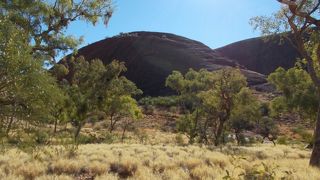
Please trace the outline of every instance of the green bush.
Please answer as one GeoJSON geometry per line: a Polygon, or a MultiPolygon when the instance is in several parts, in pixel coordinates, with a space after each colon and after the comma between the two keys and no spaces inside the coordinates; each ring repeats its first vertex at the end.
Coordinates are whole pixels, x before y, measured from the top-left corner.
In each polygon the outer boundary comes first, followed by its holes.
{"type": "Polygon", "coordinates": [[[139,102],[140,105],[148,106],[152,105],[150,106],[167,107],[171,107],[180,105],[178,104],[178,100],[179,102],[178,96],[165,96],[163,97],[148,97],[142,98],[139,102]]]}
{"type": "Polygon", "coordinates": [[[175,140],[177,144],[181,146],[185,145],[185,144],[182,134],[178,134],[175,136],[175,140]]]}
{"type": "Polygon", "coordinates": [[[80,134],[78,137],[77,142],[79,144],[88,144],[97,143],[97,139],[95,137],[91,136],[84,135],[80,134]]]}
{"type": "Polygon", "coordinates": [[[41,131],[36,131],[34,135],[34,139],[37,144],[45,144],[49,142],[49,138],[50,138],[48,134],[48,133],[41,131]]]}
{"type": "Polygon", "coordinates": [[[110,144],[114,143],[117,139],[117,138],[114,134],[107,132],[103,135],[104,140],[102,141],[105,143],[110,144]]]}
{"type": "Polygon", "coordinates": [[[21,138],[18,136],[14,136],[12,137],[8,137],[7,140],[8,143],[13,145],[17,145],[17,144],[21,143],[21,138]]]}
{"type": "Polygon", "coordinates": [[[302,138],[302,141],[306,143],[313,144],[314,141],[313,134],[310,133],[306,131],[305,131],[300,134],[302,138]]]}
{"type": "Polygon", "coordinates": [[[259,179],[275,179],[276,175],[276,170],[278,167],[279,166],[264,164],[266,163],[261,163],[261,165],[257,164],[252,167],[245,170],[245,173],[241,174],[244,176],[244,179],[248,179],[252,180],[259,179]]]}
{"type": "Polygon", "coordinates": [[[288,143],[288,138],[285,136],[280,136],[279,138],[278,136],[277,143],[283,145],[287,145],[288,143]]]}

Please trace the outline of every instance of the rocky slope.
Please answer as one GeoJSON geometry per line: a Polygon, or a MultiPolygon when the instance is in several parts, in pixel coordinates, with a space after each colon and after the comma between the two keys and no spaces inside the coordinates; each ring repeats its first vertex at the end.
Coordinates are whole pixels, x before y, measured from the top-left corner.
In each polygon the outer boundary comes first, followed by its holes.
{"type": "Polygon", "coordinates": [[[222,56],[235,60],[235,61],[248,69],[264,74],[269,74],[279,67],[289,68],[295,65],[296,59],[300,57],[297,51],[294,47],[289,40],[284,38],[280,39],[280,36],[273,36],[273,38],[270,37],[266,38],[254,38],[236,42],[215,50],[222,56]]]}
{"type": "MultiPolygon", "coordinates": [[[[243,73],[247,76],[249,85],[255,86],[259,86],[265,83],[266,74],[272,71],[277,67],[283,65],[287,67],[292,65],[292,62],[287,62],[286,54],[279,56],[268,56],[272,49],[264,44],[259,39],[246,42],[241,42],[215,50],[213,50],[207,46],[199,42],[172,34],[152,32],[134,32],[130,33],[123,33],[117,36],[99,41],[79,49],[78,54],[83,56],[89,60],[97,58],[101,59],[105,63],[109,63],[115,59],[125,62],[128,70],[125,74],[127,78],[136,83],[139,88],[143,90],[144,94],[152,96],[166,95],[172,93],[169,89],[165,87],[165,79],[174,69],[185,73],[190,68],[196,69],[205,68],[211,70],[216,70],[227,66],[236,67],[240,67],[243,73]],[[264,60],[268,57],[269,61],[264,60]]],[[[60,62],[67,63],[68,58],[60,62]]],[[[279,50],[282,52],[285,50],[279,50]]]]}

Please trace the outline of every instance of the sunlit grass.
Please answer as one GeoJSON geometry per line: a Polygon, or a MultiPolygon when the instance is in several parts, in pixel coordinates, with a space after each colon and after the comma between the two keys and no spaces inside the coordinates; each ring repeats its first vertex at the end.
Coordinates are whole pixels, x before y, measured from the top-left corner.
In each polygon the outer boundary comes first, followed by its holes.
{"type": "Polygon", "coordinates": [[[109,145],[103,144],[89,144],[87,145],[81,145],[71,157],[70,154],[71,148],[59,146],[44,147],[36,150],[32,153],[25,153],[16,149],[11,149],[0,155],[0,179],[71,179],[78,178],[115,179],[123,178],[140,179],[221,179],[226,178],[243,179],[251,174],[260,174],[264,176],[270,175],[277,179],[283,178],[292,179],[318,179],[320,176],[320,170],[308,167],[308,159],[311,151],[287,146],[259,145],[252,147],[244,147],[228,146],[221,148],[216,148],[192,146],[162,145],[122,144],[113,144],[109,145]]]}

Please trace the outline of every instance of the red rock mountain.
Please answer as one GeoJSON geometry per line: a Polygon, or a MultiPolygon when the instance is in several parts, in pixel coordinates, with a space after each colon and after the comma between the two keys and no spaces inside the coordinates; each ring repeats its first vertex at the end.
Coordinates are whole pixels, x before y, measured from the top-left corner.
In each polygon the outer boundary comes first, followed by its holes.
{"type": "MultiPolygon", "coordinates": [[[[265,56],[273,53],[271,48],[258,39],[251,40],[233,44],[216,50],[214,50],[199,42],[183,37],[172,34],[152,32],[133,32],[131,33],[123,33],[117,36],[99,41],[79,49],[78,55],[82,55],[88,60],[99,58],[105,63],[109,63],[114,59],[124,61],[128,70],[125,74],[126,77],[136,83],[139,88],[143,90],[144,95],[156,96],[169,94],[173,92],[165,86],[165,79],[174,69],[184,73],[190,68],[196,69],[205,68],[209,70],[216,70],[225,67],[239,67],[248,79],[248,83],[253,86],[260,85],[266,83],[265,74],[269,73],[279,66],[283,66],[287,67],[293,64],[287,60],[292,58],[285,55],[281,56],[273,56],[265,63],[265,56]]],[[[271,44],[272,49],[278,48],[271,44]]],[[[67,58],[61,62],[67,63],[67,58]]],[[[283,45],[281,48],[286,49],[283,45]]]]}

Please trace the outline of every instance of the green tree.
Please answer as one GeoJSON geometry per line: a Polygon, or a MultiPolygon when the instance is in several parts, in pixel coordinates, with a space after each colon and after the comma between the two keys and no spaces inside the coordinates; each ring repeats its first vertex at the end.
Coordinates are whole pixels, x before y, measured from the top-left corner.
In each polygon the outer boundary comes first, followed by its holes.
{"type": "Polygon", "coordinates": [[[275,141],[277,138],[279,133],[279,129],[275,121],[272,119],[268,117],[264,117],[259,121],[258,126],[258,133],[262,136],[263,140],[266,138],[267,138],[271,141],[272,141],[275,146],[275,141]]]}
{"type": "Polygon", "coordinates": [[[72,102],[70,109],[73,125],[77,127],[75,133],[75,140],[78,137],[82,127],[86,122],[92,115],[91,113],[96,109],[98,101],[100,101],[100,93],[96,92],[97,87],[102,85],[102,83],[106,83],[105,85],[106,87],[108,82],[102,82],[103,75],[106,74],[106,68],[100,60],[93,60],[90,62],[86,61],[83,57],[78,57],[80,58],[70,60],[70,66],[72,67],[73,75],[71,82],[69,86],[67,84],[66,89],[70,98],[72,102]]]}
{"type": "Polygon", "coordinates": [[[319,13],[320,1],[304,0],[298,0],[294,1],[290,0],[277,0],[284,5],[282,9],[278,12],[269,17],[262,16],[253,18],[251,21],[255,28],[259,28],[263,34],[269,34],[282,32],[286,31],[290,31],[290,33],[293,38],[292,44],[293,43],[300,54],[306,62],[307,71],[316,89],[318,105],[318,108],[314,133],[314,140],[315,140],[311,157],[310,158],[310,165],[313,166],[320,167],[320,102],[319,96],[320,94],[320,76],[319,72],[320,62],[320,43],[319,39],[320,35],[319,30],[320,26],[319,13]]]}
{"type": "Polygon", "coordinates": [[[202,103],[201,103],[206,114],[207,124],[211,124],[212,128],[212,133],[214,140],[214,144],[217,145],[221,144],[223,134],[227,123],[230,121],[231,114],[233,110],[236,106],[235,106],[237,94],[241,92],[241,89],[246,87],[247,83],[245,78],[238,69],[226,68],[213,72],[213,76],[214,82],[213,87],[207,91],[204,91],[199,94],[202,103]]]}
{"type": "Polygon", "coordinates": [[[178,123],[178,129],[183,132],[187,133],[189,139],[189,143],[194,143],[196,137],[199,136],[199,125],[202,118],[200,115],[202,111],[200,107],[200,99],[197,95],[202,91],[209,90],[209,87],[213,85],[213,78],[212,73],[206,70],[202,69],[198,72],[192,69],[191,69],[183,76],[179,71],[173,71],[173,73],[167,77],[166,82],[166,86],[167,86],[177,91],[179,95],[179,102],[185,113],[178,123]]]}
{"type": "Polygon", "coordinates": [[[21,30],[21,32],[25,33],[28,41],[31,46],[31,50],[34,55],[39,56],[48,60],[54,60],[58,52],[65,52],[69,50],[73,50],[82,40],[82,38],[77,38],[70,35],[66,35],[65,31],[73,21],[81,20],[89,23],[96,24],[102,17],[106,25],[113,14],[112,1],[110,0],[55,0],[51,1],[37,0],[6,0],[0,2],[0,16],[9,18],[7,19],[18,26],[16,27],[21,30]]]}
{"type": "Polygon", "coordinates": [[[317,90],[308,73],[308,72],[303,69],[299,66],[290,69],[286,71],[282,68],[278,68],[275,72],[271,73],[268,78],[268,81],[276,87],[277,91],[281,92],[282,95],[273,100],[271,104],[271,110],[274,116],[280,114],[278,113],[289,111],[298,112],[304,117],[310,119],[315,120],[317,112],[318,106],[318,95],[316,92],[317,90]]]}
{"type": "Polygon", "coordinates": [[[130,96],[122,96],[120,97],[122,102],[121,116],[123,120],[122,125],[122,141],[123,141],[125,137],[125,133],[129,127],[133,125],[134,122],[142,118],[143,116],[142,112],[138,105],[138,104],[135,99],[134,99],[130,96]]]}
{"type": "MultiPolygon", "coordinates": [[[[178,92],[180,97],[181,106],[186,109],[185,114],[178,123],[178,129],[188,135],[190,143],[193,143],[195,138],[200,138],[198,141],[208,143],[211,138],[215,145],[220,145],[224,131],[229,121],[230,121],[233,110],[240,109],[237,103],[244,105],[250,104],[254,102],[248,102],[244,100],[244,96],[248,94],[250,90],[241,90],[246,87],[246,79],[238,69],[226,68],[212,72],[203,69],[198,72],[191,69],[184,76],[178,72],[173,72],[167,79],[166,84],[170,87],[178,92]],[[239,98],[243,96],[242,102],[239,98]]],[[[248,101],[252,99],[249,98],[248,101]]]]}
{"type": "Polygon", "coordinates": [[[34,59],[30,54],[31,50],[28,44],[27,37],[22,34],[17,27],[17,26],[6,19],[2,19],[0,22],[0,74],[0,106],[2,125],[6,125],[6,132],[8,135],[14,121],[23,120],[27,120],[31,123],[41,123],[48,122],[52,118],[52,114],[54,110],[51,105],[54,104],[58,104],[63,98],[63,93],[58,87],[54,79],[42,66],[42,61],[38,59],[34,59]],[[53,99],[50,97],[52,96],[56,97],[53,99]]]}
{"type": "Polygon", "coordinates": [[[110,121],[109,131],[112,132],[116,127],[117,123],[125,118],[140,119],[137,117],[139,116],[132,112],[135,112],[138,108],[137,102],[131,97],[136,96],[142,94],[141,90],[137,88],[135,84],[124,77],[115,77],[115,78],[111,83],[109,87],[108,91],[105,96],[104,100],[101,105],[103,111],[106,115],[106,116],[110,121]]]}
{"type": "Polygon", "coordinates": [[[104,65],[101,60],[95,60],[87,61],[82,57],[79,58],[70,60],[69,64],[70,71],[73,73],[70,82],[66,87],[69,97],[72,102],[70,110],[73,124],[76,126],[75,139],[78,137],[82,127],[87,121],[95,116],[97,112],[104,112],[107,116],[111,116],[111,125],[110,129],[112,129],[117,121],[125,117],[134,119],[138,119],[139,115],[137,103],[132,97],[133,96],[142,93],[133,83],[121,75],[126,69],[123,62],[115,61],[107,65],[104,65]],[[116,116],[116,120],[112,119],[116,116]]]}
{"type": "Polygon", "coordinates": [[[250,130],[254,129],[255,125],[260,118],[261,116],[260,107],[261,107],[257,99],[253,95],[250,89],[246,88],[242,88],[240,92],[236,95],[235,100],[235,105],[231,112],[230,123],[231,128],[234,130],[236,137],[238,145],[242,144],[241,143],[241,139],[240,139],[242,131],[246,130],[250,130]]]}

